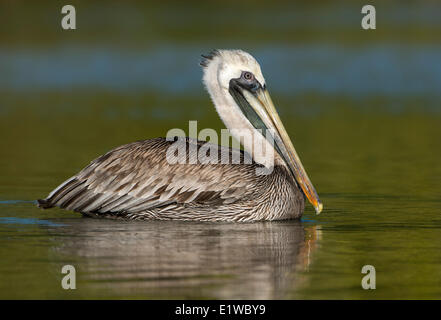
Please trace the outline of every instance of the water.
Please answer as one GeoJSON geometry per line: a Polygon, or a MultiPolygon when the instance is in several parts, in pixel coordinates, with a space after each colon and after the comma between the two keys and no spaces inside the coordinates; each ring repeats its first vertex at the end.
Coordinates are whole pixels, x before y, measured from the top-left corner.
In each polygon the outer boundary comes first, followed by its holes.
{"type": "Polygon", "coordinates": [[[379,5],[386,20],[373,37],[359,29],[359,7],[343,3],[316,6],[279,4],[271,7],[253,7],[247,23],[235,10],[236,6],[224,6],[219,14],[208,20],[211,6],[174,7],[114,4],[101,10],[92,4],[81,8],[85,15],[79,22],[85,31],[94,26],[96,33],[77,30],[71,34],[62,33],[51,13],[59,10],[48,3],[34,8],[32,16],[18,4],[3,6],[3,23],[8,25],[8,32],[0,43],[0,253],[0,298],[123,298],[146,299],[179,298],[318,299],[395,299],[399,298],[436,299],[441,297],[441,220],[440,216],[441,200],[441,102],[440,21],[434,18],[441,8],[432,1],[418,7],[409,3],[405,6],[379,5]],[[200,82],[199,55],[214,47],[241,47],[254,53],[260,61],[276,106],[325,208],[318,217],[309,205],[302,220],[246,224],[171,222],[130,222],[87,219],[69,211],[37,209],[34,202],[99,155],[120,144],[165,135],[169,129],[178,127],[188,131],[188,120],[198,120],[198,128],[223,128],[200,82]],[[75,265],[77,272],[77,289],[68,291],[61,289],[61,267],[67,264],[75,265]],[[366,291],[361,288],[361,268],[367,264],[375,266],[377,273],[377,290],[366,291]],[[262,27],[262,17],[279,16],[266,28],[262,27]],[[40,27],[21,30],[32,22],[40,27]],[[231,23],[241,27],[231,32],[231,23]]]}
{"type": "MultiPolygon", "coordinates": [[[[252,51],[262,64],[263,70],[268,70],[267,79],[276,92],[284,94],[298,94],[311,91],[327,94],[344,94],[355,96],[404,94],[408,96],[432,94],[440,97],[441,77],[441,65],[438,61],[441,54],[441,45],[415,47],[401,44],[385,45],[376,45],[372,47],[348,48],[333,45],[281,46],[276,43],[252,51]],[[421,81],[414,81],[415,74],[419,76],[421,81]],[[402,65],[408,65],[403,70],[402,65]]],[[[170,94],[197,94],[201,91],[199,62],[201,52],[205,53],[208,48],[167,45],[152,49],[134,50],[96,47],[80,48],[64,47],[33,52],[31,57],[28,51],[19,50],[0,52],[0,67],[8,76],[0,79],[0,85],[11,90],[66,90],[73,87],[81,88],[98,87],[114,91],[127,92],[153,90],[170,94]]]]}

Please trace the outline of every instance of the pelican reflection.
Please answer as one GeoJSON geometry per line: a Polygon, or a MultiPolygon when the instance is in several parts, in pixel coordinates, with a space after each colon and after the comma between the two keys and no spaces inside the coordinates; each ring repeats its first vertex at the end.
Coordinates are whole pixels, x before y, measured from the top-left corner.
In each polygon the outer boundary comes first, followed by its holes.
{"type": "Polygon", "coordinates": [[[149,298],[196,298],[233,299],[281,299],[301,281],[298,273],[307,269],[318,238],[316,226],[304,227],[301,221],[269,222],[246,224],[233,224],[157,221],[142,222],[84,219],[73,219],[67,221],[68,226],[64,227],[63,233],[57,241],[61,244],[54,250],[69,261],[75,260],[81,273],[79,287],[96,292],[99,297],[120,298],[138,296],[149,298]]]}

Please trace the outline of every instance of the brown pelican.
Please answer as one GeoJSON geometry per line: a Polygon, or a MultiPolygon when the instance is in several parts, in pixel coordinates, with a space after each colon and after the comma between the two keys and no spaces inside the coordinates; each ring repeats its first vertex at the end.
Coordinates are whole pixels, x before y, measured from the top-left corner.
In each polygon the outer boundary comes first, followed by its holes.
{"type": "MultiPolygon", "coordinates": [[[[225,147],[217,148],[219,159],[226,156],[230,159],[239,153],[240,163],[191,163],[185,162],[171,163],[167,159],[167,151],[175,141],[163,138],[140,141],[118,147],[91,162],[88,166],[53,190],[46,199],[37,201],[41,208],[59,207],[79,212],[86,216],[137,219],[189,220],[200,221],[250,221],[291,219],[300,218],[304,210],[305,196],[319,214],[323,207],[315,190],[306,173],[266,89],[266,84],[259,65],[251,55],[241,50],[214,50],[209,55],[205,55],[200,63],[203,68],[203,81],[221,118],[234,137],[241,141],[244,151],[225,147]],[[252,149],[255,144],[263,145],[265,149],[274,151],[271,160],[252,149]],[[235,129],[247,130],[253,134],[253,139],[242,139],[235,129]],[[259,168],[268,169],[269,174],[257,174],[259,168]],[[252,161],[245,161],[247,156],[251,156],[252,161]]],[[[203,148],[206,142],[187,138],[179,140],[186,149],[184,157],[188,158],[203,148]]]]}

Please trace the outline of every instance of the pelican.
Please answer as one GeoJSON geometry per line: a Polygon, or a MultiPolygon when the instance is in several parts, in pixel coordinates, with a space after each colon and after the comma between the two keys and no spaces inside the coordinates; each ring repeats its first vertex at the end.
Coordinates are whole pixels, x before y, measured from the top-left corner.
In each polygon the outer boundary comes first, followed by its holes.
{"type": "MultiPolygon", "coordinates": [[[[297,219],[303,215],[306,197],[319,215],[323,207],[270,98],[260,65],[250,54],[240,50],[215,50],[207,55],[202,55],[203,82],[220,117],[233,136],[242,144],[243,150],[218,146],[219,157],[239,155],[240,161],[236,163],[193,163],[183,162],[171,163],[167,159],[167,150],[177,141],[164,138],[149,139],[120,146],[93,160],[88,166],[53,190],[46,199],[38,199],[38,206],[42,208],[58,207],[79,212],[85,216],[143,220],[155,219],[168,220],[214,221],[246,222],[270,220],[297,219]],[[265,150],[273,150],[272,159],[259,154],[252,148],[256,144],[264,145],[265,150]],[[235,129],[247,130],[253,134],[253,139],[244,139],[235,129]],[[267,174],[257,174],[259,168],[267,170],[267,174]],[[245,161],[248,156],[252,161],[245,161]]],[[[185,157],[192,157],[191,153],[200,151],[208,142],[187,138],[181,138],[186,151],[185,157]]]]}

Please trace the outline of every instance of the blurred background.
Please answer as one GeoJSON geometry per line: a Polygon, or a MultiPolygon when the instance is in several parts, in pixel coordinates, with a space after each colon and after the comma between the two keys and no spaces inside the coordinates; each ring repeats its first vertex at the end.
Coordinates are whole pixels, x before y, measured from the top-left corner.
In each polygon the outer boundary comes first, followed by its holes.
{"type": "Polygon", "coordinates": [[[0,195],[0,298],[7,298],[289,298],[371,298],[375,299],[416,298],[436,299],[441,297],[441,165],[441,3],[437,1],[254,1],[155,2],[91,1],[0,1],[0,195]],[[40,211],[31,201],[45,196],[55,187],[104,152],[124,143],[166,135],[169,129],[182,128],[188,132],[188,120],[198,120],[198,128],[224,129],[201,82],[200,55],[216,48],[239,48],[249,52],[259,61],[275,104],[299,154],[325,206],[324,212],[318,217],[309,206],[301,224],[263,224],[259,226],[196,226],[168,224],[120,224],[89,222],[74,213],[57,210],[40,211]],[[71,293],[61,290],[59,269],[67,260],[81,265],[78,289],[71,293]],[[377,290],[361,290],[361,269],[367,263],[377,268],[377,290]],[[66,3],[76,7],[76,30],[62,30],[61,9],[66,3]],[[374,5],[377,13],[376,30],[363,30],[361,9],[364,4],[374,5]],[[125,256],[130,245],[139,249],[129,257],[125,256]],[[235,246],[247,251],[228,253],[235,246]],[[99,272],[108,272],[108,278],[97,277],[99,272]],[[155,253],[151,238],[161,248],[155,253]],[[254,252],[256,242],[263,251],[254,252]],[[168,241],[172,248],[160,246],[168,241]],[[129,258],[132,265],[121,263],[129,258]]]}

